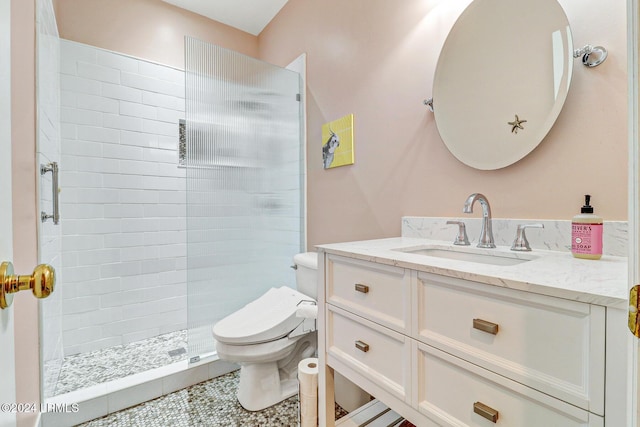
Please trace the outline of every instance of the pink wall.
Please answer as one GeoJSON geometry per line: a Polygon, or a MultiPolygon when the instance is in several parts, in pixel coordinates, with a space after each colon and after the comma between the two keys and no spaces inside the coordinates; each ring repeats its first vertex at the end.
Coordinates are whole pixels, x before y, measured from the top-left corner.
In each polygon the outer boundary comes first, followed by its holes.
{"type": "MultiPolygon", "coordinates": [[[[37,264],[37,229],[35,141],[35,0],[11,0],[11,23],[12,39],[11,43],[12,103],[12,192],[14,263],[16,274],[29,274],[37,264]]],[[[39,402],[39,381],[38,308],[37,300],[28,292],[20,292],[14,299],[13,308],[15,316],[16,390],[17,402],[39,402]]],[[[33,426],[37,414],[18,414],[18,426],[33,426]]]]}
{"type": "Polygon", "coordinates": [[[212,43],[252,56],[257,56],[257,38],[250,34],[176,7],[160,0],[54,0],[54,4],[60,37],[66,39],[184,69],[184,36],[188,35],[212,43]]]}
{"type": "Polygon", "coordinates": [[[431,96],[433,77],[440,49],[462,3],[467,4],[469,0],[406,0],[400,3],[382,0],[321,1],[291,0],[259,37],[260,58],[278,65],[285,65],[303,52],[307,53],[308,135],[308,185],[309,245],[400,235],[400,216],[462,216],[463,201],[474,191],[488,195],[495,218],[569,219],[579,211],[584,193],[591,193],[598,213],[608,220],[627,220],[627,104],[626,11],[624,2],[604,5],[601,1],[585,7],[585,0],[559,0],[571,22],[575,46],[603,44],[609,51],[607,62],[597,68],[588,69],[576,62],[570,94],[557,123],[542,144],[523,160],[509,167],[495,171],[478,171],[463,165],[450,154],[440,139],[433,116],[422,104],[423,99],[431,96]],[[324,171],[321,166],[321,125],[350,113],[355,115],[355,165],[324,171]]]}

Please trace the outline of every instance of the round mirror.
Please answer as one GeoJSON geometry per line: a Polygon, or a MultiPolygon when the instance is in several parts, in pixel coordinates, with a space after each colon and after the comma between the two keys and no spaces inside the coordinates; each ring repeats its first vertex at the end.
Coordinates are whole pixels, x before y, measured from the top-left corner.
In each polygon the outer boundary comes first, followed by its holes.
{"type": "Polygon", "coordinates": [[[434,78],[433,96],[436,125],[445,145],[457,159],[471,167],[484,170],[494,170],[513,164],[531,152],[549,132],[560,112],[568,92],[573,66],[573,46],[570,28],[565,13],[556,0],[474,0],[458,18],[446,40],[438,60],[434,78]]]}

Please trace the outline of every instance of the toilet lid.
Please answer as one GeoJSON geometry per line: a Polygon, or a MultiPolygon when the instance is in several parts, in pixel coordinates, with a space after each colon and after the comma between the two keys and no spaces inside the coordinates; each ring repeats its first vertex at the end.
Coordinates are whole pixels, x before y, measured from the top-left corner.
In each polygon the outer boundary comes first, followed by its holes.
{"type": "Polygon", "coordinates": [[[313,299],[291,288],[284,286],[279,288],[271,288],[263,295],[232,314],[217,322],[213,329],[214,338],[221,342],[229,344],[254,344],[274,340],[285,336],[299,325],[305,319],[296,317],[296,310],[299,302],[313,299]]]}

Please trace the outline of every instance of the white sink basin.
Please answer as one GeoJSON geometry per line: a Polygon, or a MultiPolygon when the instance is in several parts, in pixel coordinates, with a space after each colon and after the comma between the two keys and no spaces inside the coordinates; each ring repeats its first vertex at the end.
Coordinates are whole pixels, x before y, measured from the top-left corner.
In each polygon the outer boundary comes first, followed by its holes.
{"type": "Polygon", "coordinates": [[[444,258],[461,261],[503,266],[511,266],[527,262],[538,258],[538,256],[530,253],[514,252],[506,252],[494,249],[486,249],[470,247],[443,246],[435,245],[407,248],[399,248],[393,250],[417,255],[444,258]]]}

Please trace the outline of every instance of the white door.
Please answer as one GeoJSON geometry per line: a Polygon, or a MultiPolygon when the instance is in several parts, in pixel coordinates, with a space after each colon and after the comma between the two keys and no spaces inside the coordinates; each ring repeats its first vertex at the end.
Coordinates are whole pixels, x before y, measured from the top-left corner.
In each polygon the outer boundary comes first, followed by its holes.
{"type": "MultiPolygon", "coordinates": [[[[11,149],[10,138],[11,134],[10,89],[10,0],[0,0],[0,200],[2,200],[2,209],[0,209],[0,261],[12,261],[12,223],[11,200],[11,149]]],[[[15,392],[14,334],[13,310],[10,306],[8,309],[0,310],[0,366],[2,370],[0,377],[0,427],[15,426],[15,413],[7,412],[5,404],[16,403],[15,392]]]]}
{"type": "MultiPolygon", "coordinates": [[[[640,9],[638,0],[627,0],[628,40],[629,45],[628,54],[628,64],[629,77],[628,82],[630,119],[629,124],[629,166],[628,191],[629,215],[628,219],[629,233],[629,256],[628,260],[629,276],[629,288],[640,282],[640,143],[639,139],[640,119],[639,103],[640,99],[640,83],[638,75],[638,70],[640,66],[640,45],[639,41],[640,29],[640,9]]],[[[626,368],[631,379],[628,390],[629,400],[629,410],[627,415],[628,425],[635,427],[640,427],[640,418],[639,414],[640,406],[638,401],[640,384],[640,341],[631,335],[627,351],[632,355],[630,365],[626,368]]]]}

